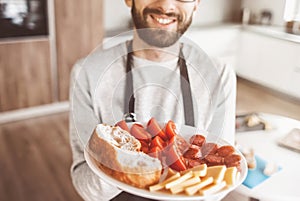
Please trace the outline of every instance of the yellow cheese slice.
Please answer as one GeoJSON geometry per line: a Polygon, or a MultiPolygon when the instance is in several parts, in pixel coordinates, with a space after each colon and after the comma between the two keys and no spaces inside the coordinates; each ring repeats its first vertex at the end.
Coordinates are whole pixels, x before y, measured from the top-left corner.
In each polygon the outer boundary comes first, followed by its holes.
{"type": "Polygon", "coordinates": [[[196,166],[190,169],[183,171],[182,174],[187,173],[189,171],[193,171],[194,176],[203,177],[206,175],[207,171],[207,166],[206,164],[203,164],[196,166]]]}
{"type": "Polygon", "coordinates": [[[199,191],[201,195],[210,195],[216,193],[221,190],[225,187],[226,187],[226,183],[227,182],[223,181],[219,183],[215,183],[208,186],[204,188],[199,191]]]}
{"type": "Polygon", "coordinates": [[[180,184],[180,183],[185,181],[193,176],[193,172],[191,171],[188,172],[180,177],[172,181],[167,183],[165,186],[166,189],[170,189],[170,188],[179,184],[180,184]]]}
{"type": "Polygon", "coordinates": [[[181,192],[184,191],[185,188],[192,185],[199,183],[201,181],[200,178],[201,177],[194,176],[193,177],[177,185],[170,188],[170,192],[171,190],[172,194],[176,194],[181,192]]]}
{"type": "Polygon", "coordinates": [[[235,167],[230,167],[226,169],[224,177],[224,180],[228,186],[233,185],[236,183],[237,175],[237,168],[235,167]]]}
{"type": "Polygon", "coordinates": [[[201,181],[200,183],[190,186],[186,188],[185,189],[186,194],[191,195],[193,195],[202,188],[204,188],[204,187],[209,185],[213,183],[214,180],[213,177],[210,177],[206,178],[202,180],[201,181]]]}
{"type": "Polygon", "coordinates": [[[207,173],[205,177],[203,178],[213,177],[214,181],[214,183],[218,183],[222,182],[225,174],[226,168],[226,166],[225,165],[221,165],[219,166],[212,166],[207,168],[207,173]]]}
{"type": "Polygon", "coordinates": [[[165,186],[166,184],[175,180],[179,178],[180,178],[180,173],[179,172],[175,173],[175,174],[164,181],[155,185],[149,187],[149,190],[152,191],[157,191],[162,189],[166,187],[165,186]]]}

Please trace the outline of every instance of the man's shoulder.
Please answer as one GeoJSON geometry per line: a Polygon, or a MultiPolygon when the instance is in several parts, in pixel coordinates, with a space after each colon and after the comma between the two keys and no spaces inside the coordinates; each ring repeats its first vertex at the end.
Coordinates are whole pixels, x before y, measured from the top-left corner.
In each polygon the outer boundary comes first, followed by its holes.
{"type": "Polygon", "coordinates": [[[125,41],[108,48],[103,48],[103,45],[99,46],[95,49],[88,55],[80,59],[76,62],[76,65],[83,67],[88,71],[96,68],[100,68],[108,65],[123,57],[123,56],[127,54],[126,43],[126,41],[125,41]]]}
{"type": "Polygon", "coordinates": [[[208,70],[206,69],[210,66],[214,66],[216,63],[213,62],[211,57],[199,46],[191,41],[186,41],[183,43],[183,54],[187,63],[197,69],[208,70]]]}

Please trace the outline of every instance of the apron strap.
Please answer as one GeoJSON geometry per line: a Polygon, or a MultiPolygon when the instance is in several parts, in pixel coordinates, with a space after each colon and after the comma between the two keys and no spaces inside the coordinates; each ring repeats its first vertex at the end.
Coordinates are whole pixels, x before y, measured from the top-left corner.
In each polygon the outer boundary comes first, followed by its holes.
{"type": "Polygon", "coordinates": [[[186,125],[195,126],[194,119],[194,113],[192,97],[191,89],[186,62],[182,51],[182,47],[181,46],[178,62],[178,64],[180,68],[180,78],[181,90],[183,98],[184,109],[185,123],[186,125]]]}
{"type": "MultiPolygon", "coordinates": [[[[194,119],[194,114],[192,96],[191,89],[186,62],[184,58],[184,56],[182,52],[182,45],[181,45],[178,62],[178,66],[180,67],[180,84],[182,93],[184,108],[185,125],[195,126],[194,119]]],[[[134,110],[135,99],[133,91],[133,79],[132,75],[131,68],[133,61],[133,56],[132,41],[129,41],[127,45],[127,49],[128,53],[127,52],[126,69],[126,80],[124,108],[124,120],[127,122],[135,122],[136,120],[134,110]]]]}

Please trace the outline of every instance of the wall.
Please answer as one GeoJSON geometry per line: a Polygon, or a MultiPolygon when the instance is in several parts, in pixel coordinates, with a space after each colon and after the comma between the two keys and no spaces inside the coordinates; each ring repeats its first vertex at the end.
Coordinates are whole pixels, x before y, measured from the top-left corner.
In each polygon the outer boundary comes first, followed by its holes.
{"type": "Polygon", "coordinates": [[[55,0],[55,14],[57,58],[58,84],[58,93],[59,101],[66,101],[69,97],[69,83],[70,71],[77,60],[87,55],[101,42],[103,34],[102,25],[102,0],[90,0],[86,1],[78,0],[55,0]]]}
{"type": "Polygon", "coordinates": [[[103,1],[104,13],[104,29],[107,31],[119,30],[120,29],[122,30],[127,28],[131,18],[130,11],[130,10],[125,3],[125,0],[105,0],[103,1]],[[115,14],[117,13],[118,15],[115,14]]]}
{"type": "Polygon", "coordinates": [[[103,35],[102,16],[102,0],[90,0],[86,1],[78,0],[48,0],[49,13],[49,36],[34,37],[10,38],[4,40],[0,40],[0,113],[9,111],[16,110],[68,100],[69,96],[69,78],[71,70],[76,61],[90,53],[102,40],[103,35]]]}
{"type": "Polygon", "coordinates": [[[271,11],[273,20],[272,21],[272,25],[281,26],[283,26],[285,23],[283,19],[284,14],[285,2],[284,0],[271,0],[273,1],[267,0],[242,0],[242,5],[241,3],[242,8],[249,8],[252,14],[253,14],[259,18],[260,14],[262,10],[267,9],[271,11]]]}
{"type": "Polygon", "coordinates": [[[226,22],[237,22],[239,19],[240,15],[241,1],[239,0],[201,0],[201,1],[193,22],[193,26],[197,26],[215,24],[226,22]]]}
{"type": "MultiPolygon", "coordinates": [[[[241,2],[241,0],[201,0],[199,7],[194,19],[192,26],[198,26],[210,24],[214,24],[224,22],[228,22],[237,21],[239,17],[241,2]]],[[[104,28],[106,31],[123,30],[127,28],[131,18],[130,12],[130,8],[127,7],[124,0],[104,0],[104,28]],[[116,11],[119,14],[116,18],[116,11]]]]}

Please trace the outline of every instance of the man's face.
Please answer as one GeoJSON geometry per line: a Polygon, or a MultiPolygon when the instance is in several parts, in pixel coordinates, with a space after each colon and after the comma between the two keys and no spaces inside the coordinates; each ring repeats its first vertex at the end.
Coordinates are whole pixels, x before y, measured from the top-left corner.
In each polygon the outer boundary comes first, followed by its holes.
{"type": "Polygon", "coordinates": [[[197,2],[185,3],[173,0],[172,1],[152,0],[132,0],[132,9],[131,11],[133,19],[134,24],[137,30],[138,35],[143,41],[152,46],[161,47],[168,47],[176,43],[181,36],[187,29],[190,25],[192,21],[192,16],[197,2]]]}

